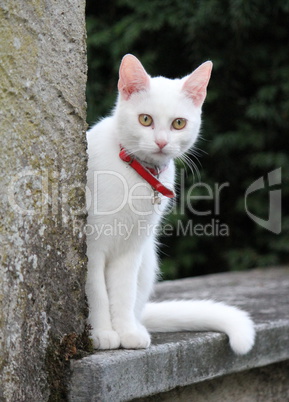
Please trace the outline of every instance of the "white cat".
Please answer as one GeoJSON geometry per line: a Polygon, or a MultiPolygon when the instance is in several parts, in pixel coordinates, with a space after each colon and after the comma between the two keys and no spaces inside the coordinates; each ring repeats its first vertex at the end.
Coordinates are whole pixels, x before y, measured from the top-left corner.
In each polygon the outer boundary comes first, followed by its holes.
{"type": "Polygon", "coordinates": [[[121,62],[118,81],[119,97],[113,114],[95,125],[88,133],[88,198],[89,208],[87,234],[88,271],[86,289],[89,306],[89,323],[92,327],[91,335],[95,348],[104,349],[127,348],[131,349],[146,348],[150,345],[149,331],[211,330],[225,332],[229,337],[231,347],[238,354],[248,353],[254,343],[254,326],[247,313],[234,307],[208,300],[202,301],[173,301],[157,303],[147,303],[158,272],[155,229],[168,206],[169,198],[160,193],[173,197],[175,169],[173,160],[186,152],[196,141],[201,123],[201,108],[206,96],[206,89],[213,64],[209,61],[204,63],[190,75],[182,79],[171,80],[161,77],[152,78],[147,74],[139,60],[132,55],[126,55],[121,62]],[[137,172],[135,164],[151,171],[146,179],[137,172]],[[153,191],[150,182],[159,173],[157,185],[160,192],[153,191]]]}

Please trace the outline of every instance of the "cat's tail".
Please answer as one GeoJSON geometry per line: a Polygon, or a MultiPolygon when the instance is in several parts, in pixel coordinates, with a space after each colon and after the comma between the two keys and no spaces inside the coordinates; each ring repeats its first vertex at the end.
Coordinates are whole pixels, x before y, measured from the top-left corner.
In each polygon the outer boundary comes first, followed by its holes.
{"type": "Polygon", "coordinates": [[[168,301],[156,303],[148,303],[145,307],[142,316],[142,322],[150,332],[162,332],[191,331],[218,331],[227,333],[231,347],[236,354],[245,354],[250,351],[254,343],[255,334],[254,325],[248,313],[235,307],[227,305],[223,303],[210,300],[201,300],[199,301],[168,301]]]}

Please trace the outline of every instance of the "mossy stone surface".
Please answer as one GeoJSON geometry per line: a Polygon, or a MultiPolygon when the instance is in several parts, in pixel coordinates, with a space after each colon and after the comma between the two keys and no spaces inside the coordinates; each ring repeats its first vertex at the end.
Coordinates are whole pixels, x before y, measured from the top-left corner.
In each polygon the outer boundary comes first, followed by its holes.
{"type": "Polygon", "coordinates": [[[60,354],[62,337],[71,333],[82,334],[84,330],[85,308],[84,284],[86,273],[85,240],[79,228],[85,221],[84,207],[84,200],[86,176],[86,113],[85,90],[86,81],[85,0],[73,0],[66,2],[35,0],[28,2],[17,2],[10,0],[0,5],[0,53],[1,63],[0,86],[1,153],[0,160],[1,179],[0,184],[0,230],[1,242],[0,291],[0,401],[49,401],[61,380],[52,376],[58,370],[51,370],[50,364],[55,364],[63,358],[60,354]]]}

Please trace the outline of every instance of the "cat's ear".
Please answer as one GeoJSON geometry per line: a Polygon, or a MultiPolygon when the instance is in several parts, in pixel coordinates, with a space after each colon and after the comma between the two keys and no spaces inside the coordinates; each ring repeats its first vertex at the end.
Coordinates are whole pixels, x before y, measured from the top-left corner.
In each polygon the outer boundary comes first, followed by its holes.
{"type": "Polygon", "coordinates": [[[133,93],[148,89],[150,84],[150,79],[144,68],[138,59],[134,55],[128,54],[123,57],[120,67],[119,72],[118,90],[126,101],[133,93]]]}
{"type": "Polygon", "coordinates": [[[186,95],[192,99],[196,107],[201,107],[206,97],[206,89],[210,78],[213,65],[211,61],[207,61],[199,66],[193,73],[186,77],[183,85],[182,90],[185,91],[186,95]]]}

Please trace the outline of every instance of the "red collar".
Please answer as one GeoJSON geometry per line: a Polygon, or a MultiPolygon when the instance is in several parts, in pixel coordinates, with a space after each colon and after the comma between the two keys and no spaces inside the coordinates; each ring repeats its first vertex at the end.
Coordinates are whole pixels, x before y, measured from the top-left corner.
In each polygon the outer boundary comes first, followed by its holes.
{"type": "Polygon", "coordinates": [[[151,168],[147,168],[142,165],[133,155],[129,155],[125,149],[121,145],[119,156],[123,161],[127,163],[142,177],[151,185],[154,190],[160,193],[169,198],[175,198],[175,193],[171,190],[164,186],[157,178],[160,173],[166,169],[160,170],[151,168]]]}

